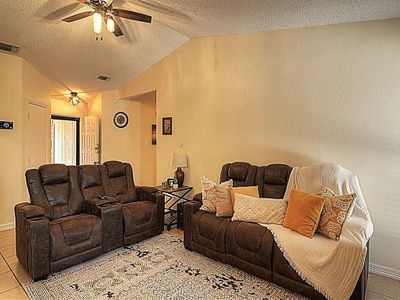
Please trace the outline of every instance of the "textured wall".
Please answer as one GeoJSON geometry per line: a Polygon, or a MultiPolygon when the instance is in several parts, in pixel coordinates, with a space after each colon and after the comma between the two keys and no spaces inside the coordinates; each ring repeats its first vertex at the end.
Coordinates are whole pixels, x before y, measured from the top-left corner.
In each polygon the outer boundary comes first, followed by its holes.
{"type": "Polygon", "coordinates": [[[0,176],[0,229],[12,226],[14,221],[14,205],[20,202],[29,200],[26,188],[24,174],[25,170],[29,167],[26,160],[25,145],[25,130],[26,110],[28,101],[47,106],[48,112],[48,135],[49,137],[47,145],[48,150],[48,162],[50,159],[50,91],[51,85],[49,80],[25,61],[18,57],[0,53],[0,120],[9,120],[14,121],[14,130],[10,131],[0,130],[0,147],[5,155],[0,158],[0,165],[4,170],[0,176]]]}
{"type": "Polygon", "coordinates": [[[55,98],[51,99],[51,114],[53,115],[57,115],[81,118],[82,123],[84,121],[84,117],[88,115],[88,107],[87,103],[81,102],[79,105],[75,106],[71,105],[68,101],[68,99],[53,99],[55,98]]]}
{"type": "Polygon", "coordinates": [[[101,137],[102,141],[101,154],[101,161],[118,160],[131,163],[134,170],[136,183],[140,183],[140,170],[141,166],[140,161],[140,107],[139,103],[127,100],[118,100],[118,91],[108,91],[103,93],[102,94],[102,105],[101,128],[101,137]],[[129,123],[125,128],[118,128],[114,125],[113,120],[114,114],[121,111],[128,113],[129,123]]]}
{"type": "Polygon", "coordinates": [[[51,86],[51,81],[40,72],[29,64],[24,58],[22,61],[22,122],[24,126],[22,133],[22,163],[23,173],[21,178],[22,180],[22,200],[25,201],[29,200],[28,190],[26,186],[24,173],[27,169],[40,167],[38,165],[34,165],[28,162],[27,159],[26,138],[27,130],[26,126],[28,101],[46,107],[46,123],[47,128],[42,130],[46,130],[47,140],[46,147],[46,161],[44,161],[40,164],[51,163],[51,86]]]}
{"type": "Polygon", "coordinates": [[[5,155],[0,156],[0,165],[3,170],[0,174],[0,230],[1,227],[14,222],[13,212],[13,208],[16,203],[20,202],[22,195],[22,181],[21,177],[22,173],[22,149],[21,145],[22,139],[22,106],[21,95],[22,91],[21,87],[22,77],[22,60],[17,57],[0,53],[0,120],[5,120],[14,121],[14,130],[0,130],[0,147],[5,155]]]}
{"type": "Polygon", "coordinates": [[[193,185],[199,190],[199,179],[203,174],[217,180],[221,165],[225,162],[239,160],[249,161],[258,165],[280,162],[296,165],[307,165],[316,161],[334,161],[357,173],[377,230],[372,240],[371,255],[373,263],[400,270],[400,254],[392,249],[400,248],[400,200],[400,178],[399,174],[400,156],[400,104],[399,100],[400,92],[400,20],[336,25],[284,31],[203,38],[192,40],[125,85],[120,90],[120,96],[124,97],[153,90],[157,90],[157,113],[159,126],[162,116],[173,116],[173,136],[158,136],[157,155],[157,180],[161,180],[174,173],[168,162],[171,153],[178,150],[178,145],[182,140],[189,160],[186,183],[193,185]]]}
{"type": "Polygon", "coordinates": [[[141,101],[137,101],[140,105],[140,149],[141,171],[141,180],[140,184],[149,186],[156,185],[157,181],[156,174],[156,150],[157,146],[152,144],[152,124],[156,124],[156,103],[154,98],[150,99],[141,101]]]}

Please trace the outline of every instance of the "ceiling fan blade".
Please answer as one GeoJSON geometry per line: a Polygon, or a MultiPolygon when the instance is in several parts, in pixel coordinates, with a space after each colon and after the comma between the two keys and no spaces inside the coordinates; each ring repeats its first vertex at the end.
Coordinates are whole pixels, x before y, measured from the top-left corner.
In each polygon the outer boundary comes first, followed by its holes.
{"type": "Polygon", "coordinates": [[[124,34],[121,28],[115,20],[113,17],[115,25],[115,31],[113,32],[116,37],[118,37],[124,35],[124,34]]]}
{"type": "Polygon", "coordinates": [[[121,18],[124,18],[137,21],[148,23],[151,23],[152,17],[147,15],[131,11],[122,9],[113,9],[112,12],[112,14],[121,18]]]}
{"type": "Polygon", "coordinates": [[[137,0],[134,2],[138,2],[136,4],[145,8],[162,13],[163,14],[169,15],[175,18],[179,17],[186,20],[190,20],[190,18],[186,14],[181,11],[170,6],[168,6],[164,4],[158,4],[151,2],[153,1],[145,0],[137,0]]]}
{"type": "Polygon", "coordinates": [[[64,16],[69,13],[72,13],[73,11],[78,9],[79,3],[72,3],[72,4],[65,6],[56,10],[52,12],[47,14],[48,15],[43,16],[43,19],[50,21],[52,21],[60,18],[64,16]]]}
{"type": "Polygon", "coordinates": [[[104,0],[102,1],[106,3],[106,7],[107,6],[109,7],[113,5],[111,4],[115,1],[113,0],[104,0]]]}
{"type": "Polygon", "coordinates": [[[112,33],[117,37],[119,37],[124,35],[124,34],[121,29],[117,23],[115,23],[115,31],[112,33]]]}
{"type": "Polygon", "coordinates": [[[93,10],[88,12],[85,12],[79,13],[75,15],[62,19],[62,21],[67,22],[71,22],[79,20],[90,16],[94,14],[93,10]]]}

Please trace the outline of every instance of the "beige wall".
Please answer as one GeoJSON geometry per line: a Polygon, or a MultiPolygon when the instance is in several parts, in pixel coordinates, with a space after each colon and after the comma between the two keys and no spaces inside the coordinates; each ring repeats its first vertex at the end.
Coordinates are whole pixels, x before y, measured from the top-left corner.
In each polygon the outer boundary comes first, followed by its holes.
{"type": "Polygon", "coordinates": [[[89,102],[89,107],[88,114],[101,118],[101,162],[109,160],[116,160],[128,162],[133,166],[135,183],[139,185],[156,185],[156,146],[151,144],[151,124],[156,123],[156,105],[154,97],[139,98],[134,100],[120,99],[117,91],[107,91],[100,94],[89,102]],[[117,128],[113,122],[113,118],[116,113],[121,111],[127,113],[129,120],[127,127],[123,128],[117,128]]]}
{"type": "Polygon", "coordinates": [[[81,121],[83,121],[84,117],[88,115],[88,107],[87,103],[83,102],[76,106],[71,105],[68,101],[68,99],[53,99],[55,98],[51,99],[51,114],[54,115],[67,116],[72,117],[81,118],[81,121]]]}
{"type": "Polygon", "coordinates": [[[87,104],[88,114],[90,116],[95,116],[99,118],[101,118],[102,110],[102,93],[99,93],[99,94],[89,101],[88,106],[87,104]]]}
{"type": "Polygon", "coordinates": [[[148,100],[141,100],[137,101],[140,105],[140,150],[141,172],[141,185],[152,186],[156,185],[157,181],[156,176],[156,145],[152,145],[152,134],[151,132],[152,124],[156,124],[156,104],[155,99],[150,99],[148,100]]]}
{"type": "Polygon", "coordinates": [[[50,141],[51,129],[51,81],[27,62],[22,59],[22,118],[24,128],[22,134],[22,159],[23,173],[21,177],[22,179],[22,199],[27,200],[29,199],[28,191],[26,186],[24,174],[27,169],[40,167],[37,165],[32,165],[27,161],[26,144],[27,129],[25,125],[27,122],[27,109],[28,103],[38,104],[46,107],[46,114],[47,124],[45,129],[47,133],[46,156],[46,161],[41,163],[51,163],[51,139],[50,141]]]}
{"type": "Polygon", "coordinates": [[[141,181],[140,174],[140,106],[138,103],[127,100],[118,100],[119,96],[117,91],[107,91],[102,94],[101,136],[101,150],[101,161],[116,160],[127,162],[131,164],[134,170],[136,183],[140,184],[141,181]],[[113,120],[114,114],[121,111],[126,112],[129,119],[128,125],[124,128],[118,128],[114,125],[113,120]]]}
{"type": "MultiPolygon", "coordinates": [[[[0,130],[0,146],[7,155],[0,157],[0,164],[5,171],[0,176],[0,214],[0,230],[12,226],[14,222],[14,216],[13,209],[16,203],[28,200],[24,176],[27,166],[25,148],[25,123],[27,119],[27,115],[26,111],[28,102],[39,104],[47,107],[48,123],[50,125],[50,93],[51,85],[49,80],[34,68],[21,58],[2,53],[0,53],[0,119],[14,121],[14,130],[10,131],[0,130]]],[[[50,161],[50,151],[47,151],[47,161],[50,161]]],[[[48,139],[47,149],[50,150],[50,139],[48,139]]],[[[50,137],[50,126],[48,126],[47,131],[48,136],[50,137]]]]}
{"type": "Polygon", "coordinates": [[[15,204],[22,200],[22,181],[21,177],[22,171],[22,149],[21,145],[23,128],[22,123],[22,59],[17,57],[0,53],[0,120],[14,121],[14,130],[0,130],[0,146],[3,154],[0,158],[0,165],[3,170],[0,174],[0,211],[0,229],[14,222],[13,212],[13,208],[15,204]]]}
{"type": "Polygon", "coordinates": [[[358,174],[376,229],[371,244],[371,259],[372,263],[400,270],[400,253],[392,250],[400,248],[400,202],[398,198],[400,193],[400,121],[400,86],[399,81],[400,59],[400,20],[328,26],[294,30],[203,38],[192,40],[128,83],[120,89],[120,96],[125,97],[155,90],[157,95],[158,128],[163,116],[173,116],[173,136],[158,135],[157,146],[157,180],[161,181],[174,173],[168,163],[171,153],[179,150],[178,144],[182,141],[189,160],[189,167],[186,171],[186,184],[193,185],[199,191],[199,179],[203,174],[217,180],[222,163],[236,160],[247,161],[258,165],[279,162],[295,165],[307,165],[316,161],[330,161],[338,163],[358,174]]]}

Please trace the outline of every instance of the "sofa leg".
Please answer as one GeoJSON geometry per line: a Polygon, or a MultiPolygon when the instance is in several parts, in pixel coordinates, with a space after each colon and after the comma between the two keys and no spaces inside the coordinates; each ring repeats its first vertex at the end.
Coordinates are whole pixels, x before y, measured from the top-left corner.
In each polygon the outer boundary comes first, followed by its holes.
{"type": "Polygon", "coordinates": [[[44,275],[44,276],[37,278],[33,280],[35,282],[43,280],[47,280],[48,276],[49,275],[44,275]]]}

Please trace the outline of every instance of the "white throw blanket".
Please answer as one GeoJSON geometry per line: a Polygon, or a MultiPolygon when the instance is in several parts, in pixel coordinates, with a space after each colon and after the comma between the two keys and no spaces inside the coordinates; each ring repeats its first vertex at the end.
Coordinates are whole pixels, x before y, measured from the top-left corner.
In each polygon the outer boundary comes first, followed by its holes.
{"type": "Polygon", "coordinates": [[[366,244],[373,232],[373,226],[356,174],[336,164],[328,163],[318,163],[307,167],[295,167],[292,171],[285,194],[285,199],[289,199],[290,191],[294,188],[313,193],[320,193],[323,186],[329,187],[337,195],[354,193],[358,196],[354,199],[354,209],[349,217],[345,222],[339,241],[335,241],[316,233],[314,237],[310,239],[280,225],[263,225],[270,229],[276,242],[284,254],[289,263],[304,280],[329,299],[338,300],[349,299],[355,287],[363,267],[367,249],[366,244]]]}

